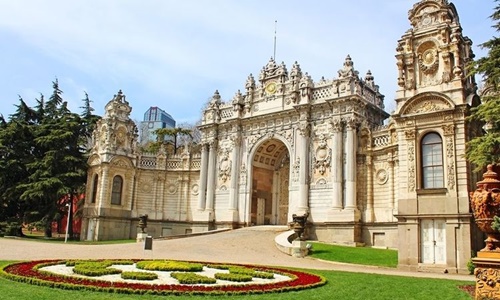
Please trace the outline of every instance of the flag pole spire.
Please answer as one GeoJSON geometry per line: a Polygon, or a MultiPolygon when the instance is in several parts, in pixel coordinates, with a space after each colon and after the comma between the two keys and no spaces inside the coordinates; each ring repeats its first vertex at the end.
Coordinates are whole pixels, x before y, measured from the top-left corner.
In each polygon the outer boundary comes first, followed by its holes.
{"type": "Polygon", "coordinates": [[[277,59],[276,58],[276,40],[277,24],[277,20],[275,20],[275,24],[274,39],[274,45],[273,56],[273,60],[277,59]]]}

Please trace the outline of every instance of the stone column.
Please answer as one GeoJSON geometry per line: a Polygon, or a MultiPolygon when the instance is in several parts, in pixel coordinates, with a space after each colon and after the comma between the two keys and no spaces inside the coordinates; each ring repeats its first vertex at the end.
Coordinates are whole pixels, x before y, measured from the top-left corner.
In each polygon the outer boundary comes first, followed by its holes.
{"type": "Polygon", "coordinates": [[[300,124],[299,133],[299,145],[298,153],[300,158],[299,175],[299,191],[298,208],[299,213],[304,213],[308,211],[309,182],[309,138],[310,132],[309,125],[305,122],[300,124]]]}
{"type": "Polygon", "coordinates": [[[333,127],[333,142],[332,146],[333,158],[333,169],[331,173],[332,177],[332,184],[333,196],[331,208],[337,210],[341,210],[343,206],[342,204],[343,202],[342,178],[343,170],[343,151],[342,122],[338,121],[332,123],[333,127]]]}
{"type": "Polygon", "coordinates": [[[239,185],[239,166],[240,152],[240,138],[241,137],[237,136],[232,139],[234,143],[231,155],[231,181],[229,193],[229,210],[238,211],[238,199],[239,193],[238,189],[239,185]]]}
{"type": "Polygon", "coordinates": [[[98,216],[101,215],[102,210],[103,206],[107,206],[105,202],[105,199],[109,199],[111,198],[111,194],[109,191],[109,172],[108,165],[104,165],[103,169],[102,170],[102,174],[100,180],[100,188],[98,200],[97,199],[98,216]],[[109,193],[109,197],[105,197],[108,195],[109,193]]]}
{"type": "Polygon", "coordinates": [[[210,147],[209,151],[208,164],[207,187],[207,197],[206,210],[213,211],[214,209],[215,184],[216,184],[215,180],[216,170],[216,160],[215,162],[216,156],[217,146],[216,141],[211,141],[209,145],[210,147]]]}
{"type": "Polygon", "coordinates": [[[345,209],[357,209],[356,198],[356,169],[357,165],[356,161],[357,157],[356,148],[356,125],[355,120],[349,120],[346,124],[346,167],[345,171],[346,177],[346,200],[345,209]]]}
{"type": "Polygon", "coordinates": [[[199,187],[198,202],[198,210],[202,211],[205,210],[206,200],[207,179],[208,169],[208,145],[206,144],[202,144],[201,156],[200,171],[199,187]]]}
{"type": "Polygon", "coordinates": [[[366,217],[367,221],[372,222],[374,219],[374,197],[373,192],[374,188],[373,187],[374,183],[373,172],[373,167],[372,156],[367,154],[366,159],[367,184],[367,208],[366,217]]]}

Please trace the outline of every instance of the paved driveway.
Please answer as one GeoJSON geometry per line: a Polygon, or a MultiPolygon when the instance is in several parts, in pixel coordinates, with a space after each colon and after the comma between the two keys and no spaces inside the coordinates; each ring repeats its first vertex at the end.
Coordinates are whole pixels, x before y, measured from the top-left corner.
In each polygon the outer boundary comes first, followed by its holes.
{"type": "Polygon", "coordinates": [[[321,261],[310,258],[294,258],[279,251],[274,244],[274,238],[279,232],[271,227],[250,227],[234,230],[186,238],[166,240],[154,240],[152,251],[144,249],[143,243],[92,245],[49,243],[10,238],[0,238],[0,260],[27,260],[50,259],[94,259],[117,258],[158,259],[171,259],[256,264],[274,266],[284,266],[311,269],[336,270],[343,271],[418,277],[426,277],[461,280],[474,280],[474,276],[466,275],[406,272],[394,269],[362,266],[321,261]]]}

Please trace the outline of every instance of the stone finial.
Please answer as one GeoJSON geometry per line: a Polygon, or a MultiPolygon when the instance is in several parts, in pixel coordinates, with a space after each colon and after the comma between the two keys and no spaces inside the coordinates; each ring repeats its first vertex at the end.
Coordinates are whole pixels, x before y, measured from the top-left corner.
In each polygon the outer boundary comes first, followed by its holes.
{"type": "Polygon", "coordinates": [[[498,180],[498,175],[497,173],[493,171],[493,166],[494,165],[490,164],[487,166],[487,170],[483,175],[483,180],[478,182],[477,183],[478,188],[482,187],[485,190],[487,190],[495,188],[500,188],[500,180],[498,180]]]}
{"type": "Polygon", "coordinates": [[[356,76],[360,73],[354,69],[354,64],[349,54],[347,56],[343,65],[343,69],[339,70],[338,73],[339,74],[339,78],[343,78],[352,76],[356,76]]]}
{"type": "Polygon", "coordinates": [[[302,72],[300,66],[296,60],[292,67],[290,74],[291,78],[294,79],[302,77],[302,72]]]}
{"type": "Polygon", "coordinates": [[[252,74],[250,73],[247,79],[245,86],[246,90],[249,91],[255,89],[255,80],[252,74]]]}
{"type": "Polygon", "coordinates": [[[221,101],[220,99],[221,99],[220,95],[217,89],[214,93],[210,102],[209,105],[210,108],[214,108],[219,106],[221,101]]]}
{"type": "Polygon", "coordinates": [[[367,72],[365,77],[365,81],[367,85],[373,88],[374,86],[374,77],[369,69],[368,72],[367,72]]]}

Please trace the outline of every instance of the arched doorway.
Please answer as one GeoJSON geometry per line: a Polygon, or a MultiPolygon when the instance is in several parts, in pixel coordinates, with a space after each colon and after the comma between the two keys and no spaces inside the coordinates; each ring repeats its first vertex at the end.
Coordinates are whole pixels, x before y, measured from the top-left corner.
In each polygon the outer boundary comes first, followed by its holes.
{"type": "Polygon", "coordinates": [[[264,141],[255,151],[252,161],[252,181],[250,213],[251,225],[286,225],[288,220],[289,202],[290,160],[289,152],[285,144],[281,141],[277,139],[270,139],[264,141]]]}

